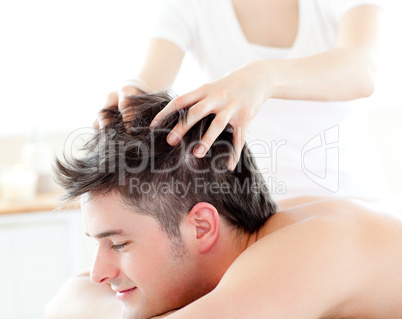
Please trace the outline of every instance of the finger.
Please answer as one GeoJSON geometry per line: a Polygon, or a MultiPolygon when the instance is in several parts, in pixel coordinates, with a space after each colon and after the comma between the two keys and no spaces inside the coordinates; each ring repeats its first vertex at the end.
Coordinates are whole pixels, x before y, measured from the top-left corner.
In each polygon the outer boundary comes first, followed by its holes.
{"type": "Polygon", "coordinates": [[[92,126],[94,129],[99,129],[100,128],[99,123],[98,117],[94,122],[92,126]]]}
{"type": "Polygon", "coordinates": [[[140,95],[144,94],[141,90],[133,86],[124,86],[119,90],[118,95],[118,108],[120,112],[121,112],[126,108],[130,101],[129,97],[135,96],[136,95],[140,95]]]}
{"type": "Polygon", "coordinates": [[[135,111],[134,108],[129,106],[131,101],[130,98],[131,97],[135,95],[140,95],[144,94],[141,90],[133,86],[124,86],[119,90],[118,103],[118,108],[122,116],[122,119],[124,123],[126,130],[129,131],[131,126],[130,122],[134,120],[135,115],[135,111]]]}
{"type": "Polygon", "coordinates": [[[111,109],[117,109],[118,102],[119,96],[118,91],[113,91],[108,94],[106,104],[105,102],[104,108],[111,109]]]}
{"type": "Polygon", "coordinates": [[[209,127],[204,135],[201,140],[200,144],[194,149],[193,153],[195,157],[200,158],[204,157],[212,145],[218,137],[223,131],[226,127],[229,121],[230,116],[222,113],[219,113],[214,119],[211,123],[209,127]]]}
{"type": "Polygon", "coordinates": [[[163,120],[167,115],[173,112],[177,112],[179,110],[192,106],[204,98],[206,94],[205,85],[197,89],[188,93],[175,98],[171,101],[158,113],[150,124],[150,128],[157,126],[159,122],[163,120]]]}
{"type": "Polygon", "coordinates": [[[97,119],[92,126],[96,129],[102,128],[109,124],[110,122],[106,116],[106,112],[103,110],[108,109],[117,110],[118,104],[118,91],[114,91],[108,94],[106,102],[103,109],[98,112],[97,119]]]}
{"type": "Polygon", "coordinates": [[[199,121],[203,118],[211,113],[211,111],[208,105],[211,104],[204,100],[194,105],[194,106],[189,109],[186,120],[178,122],[172,130],[167,137],[167,143],[173,146],[176,145],[185,134],[199,121]]]}
{"type": "Polygon", "coordinates": [[[233,127],[233,137],[234,153],[231,157],[229,161],[228,166],[229,170],[233,171],[236,167],[240,158],[242,150],[244,146],[246,140],[246,136],[248,128],[248,125],[245,125],[241,126],[237,126],[233,127]]]}
{"type": "Polygon", "coordinates": [[[111,109],[109,108],[103,108],[98,112],[97,119],[94,124],[94,128],[97,129],[102,129],[108,125],[109,125],[111,121],[110,117],[110,113],[107,111],[111,109]],[[99,125],[96,125],[97,124],[99,125]]]}

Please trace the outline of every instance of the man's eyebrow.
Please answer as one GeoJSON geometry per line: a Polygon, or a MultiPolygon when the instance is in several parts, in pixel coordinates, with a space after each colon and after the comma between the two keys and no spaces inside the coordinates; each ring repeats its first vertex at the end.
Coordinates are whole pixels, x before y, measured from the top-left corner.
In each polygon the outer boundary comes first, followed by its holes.
{"type": "Polygon", "coordinates": [[[92,237],[95,238],[100,239],[108,237],[119,236],[123,236],[127,233],[122,230],[109,230],[100,233],[93,236],[92,236],[87,233],[85,233],[88,237],[92,237]]]}

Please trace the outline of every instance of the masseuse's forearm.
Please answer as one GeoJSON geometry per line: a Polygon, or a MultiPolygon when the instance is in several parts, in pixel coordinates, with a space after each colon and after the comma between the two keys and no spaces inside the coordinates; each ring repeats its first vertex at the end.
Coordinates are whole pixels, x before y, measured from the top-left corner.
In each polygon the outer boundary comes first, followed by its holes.
{"type": "Polygon", "coordinates": [[[151,39],[149,45],[145,60],[139,73],[138,78],[145,82],[149,89],[149,93],[169,88],[173,83],[180,68],[184,55],[184,54],[176,45],[169,41],[161,39],[151,39]]]}
{"type": "Polygon", "coordinates": [[[290,60],[273,60],[259,61],[255,62],[260,70],[265,73],[266,87],[266,98],[275,98],[295,100],[336,101],[350,100],[370,96],[374,89],[374,79],[376,68],[376,64],[369,50],[354,48],[339,48],[308,57],[290,60]]]}

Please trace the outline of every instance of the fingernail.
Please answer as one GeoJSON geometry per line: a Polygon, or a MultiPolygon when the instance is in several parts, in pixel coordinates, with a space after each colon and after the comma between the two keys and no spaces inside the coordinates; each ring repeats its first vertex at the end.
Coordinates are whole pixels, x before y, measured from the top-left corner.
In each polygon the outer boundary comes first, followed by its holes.
{"type": "Polygon", "coordinates": [[[203,157],[206,152],[206,150],[205,146],[201,145],[199,145],[195,148],[194,152],[194,156],[198,157],[199,158],[203,157]]]}
{"type": "Polygon", "coordinates": [[[167,142],[171,145],[173,146],[179,142],[179,138],[173,133],[170,133],[167,138],[167,142]]]}

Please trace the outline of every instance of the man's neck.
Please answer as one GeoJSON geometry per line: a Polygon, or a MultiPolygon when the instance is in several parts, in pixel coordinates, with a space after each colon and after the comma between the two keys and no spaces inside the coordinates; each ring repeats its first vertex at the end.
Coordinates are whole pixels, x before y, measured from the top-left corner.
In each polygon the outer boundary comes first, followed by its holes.
{"type": "Polygon", "coordinates": [[[228,269],[237,258],[247,249],[256,242],[267,235],[267,231],[269,223],[270,218],[258,231],[251,233],[243,232],[239,235],[239,230],[233,229],[232,226],[225,225],[221,225],[221,233],[219,237],[219,243],[216,244],[214,249],[211,251],[212,255],[212,260],[211,255],[203,261],[207,261],[202,267],[206,272],[211,274],[211,287],[214,288],[219,282],[228,269]]]}
{"type": "Polygon", "coordinates": [[[257,231],[255,232],[250,234],[250,233],[247,234],[245,239],[245,243],[242,250],[243,251],[245,250],[253,244],[260,238],[259,235],[259,231],[257,231]]]}
{"type": "Polygon", "coordinates": [[[284,220],[286,216],[282,214],[276,213],[267,219],[267,220],[256,232],[252,233],[248,233],[244,234],[243,245],[243,247],[242,252],[259,240],[264,237],[287,225],[284,220]]]}

